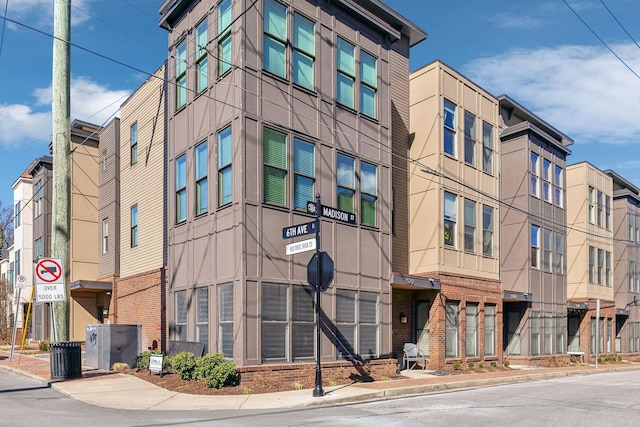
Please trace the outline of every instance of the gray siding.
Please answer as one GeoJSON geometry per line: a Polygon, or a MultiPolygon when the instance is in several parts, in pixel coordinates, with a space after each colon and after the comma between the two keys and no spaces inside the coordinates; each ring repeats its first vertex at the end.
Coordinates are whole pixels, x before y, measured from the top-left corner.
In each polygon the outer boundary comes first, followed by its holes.
{"type": "Polygon", "coordinates": [[[115,118],[103,129],[100,135],[99,194],[98,235],[99,239],[98,246],[98,277],[104,277],[114,275],[119,275],[120,267],[119,263],[120,259],[120,169],[120,118],[115,118]],[[106,218],[108,222],[108,250],[104,254],[103,247],[103,230],[102,223],[106,218]],[[106,158],[106,165],[102,164],[106,158]]]}

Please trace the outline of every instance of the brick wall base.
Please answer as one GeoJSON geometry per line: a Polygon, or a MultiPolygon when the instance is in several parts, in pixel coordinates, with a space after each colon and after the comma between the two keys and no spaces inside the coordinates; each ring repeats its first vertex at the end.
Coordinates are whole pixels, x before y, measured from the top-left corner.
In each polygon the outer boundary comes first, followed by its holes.
{"type": "MultiPolygon", "coordinates": [[[[267,386],[283,382],[297,383],[301,384],[307,387],[312,387],[315,383],[316,363],[293,363],[284,365],[264,365],[246,366],[237,368],[241,375],[241,387],[252,388],[260,386],[267,386]]],[[[397,359],[381,359],[364,362],[358,365],[346,361],[323,363],[322,368],[323,387],[335,384],[342,384],[347,380],[358,382],[364,382],[392,377],[396,375],[397,359]]]]}

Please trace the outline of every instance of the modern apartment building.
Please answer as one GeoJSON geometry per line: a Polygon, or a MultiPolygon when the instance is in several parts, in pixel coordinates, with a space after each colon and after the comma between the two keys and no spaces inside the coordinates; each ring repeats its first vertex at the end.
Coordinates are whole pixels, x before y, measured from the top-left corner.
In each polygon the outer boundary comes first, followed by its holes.
{"type": "Polygon", "coordinates": [[[613,179],[612,223],[613,241],[613,285],[615,294],[615,352],[625,354],[637,358],[640,351],[640,188],[612,170],[606,170],[605,173],[613,179]]]}
{"type": "Polygon", "coordinates": [[[306,282],[310,252],[287,255],[284,247],[295,239],[283,239],[282,228],[315,220],[305,207],[319,193],[322,205],[354,214],[351,224],[324,217],[318,245],[334,259],[334,280],[320,301],[324,320],[321,356],[323,362],[373,358],[392,354],[391,284],[394,154],[407,152],[409,121],[409,47],[427,38],[425,32],[378,0],[214,1],[167,0],[160,6],[160,25],[169,31],[167,151],[168,165],[167,205],[170,339],[204,342],[210,352],[218,351],[242,366],[314,361],[315,351],[314,294],[306,282]]]}
{"type": "Polygon", "coordinates": [[[498,102],[496,98],[442,62],[436,60],[412,73],[410,79],[410,118],[411,140],[409,151],[409,222],[401,225],[409,228],[408,275],[395,273],[393,283],[393,308],[394,352],[401,352],[404,342],[415,342],[428,357],[433,368],[455,360],[496,360],[502,357],[502,299],[500,277],[499,199],[500,147],[498,136],[499,117],[498,102]]]}
{"type": "MultiPolygon", "coordinates": [[[[119,172],[119,199],[111,199],[101,216],[103,244],[109,244],[103,240],[111,227],[115,232],[114,256],[119,260],[118,271],[115,264],[108,265],[108,269],[116,271],[118,276],[111,301],[114,320],[120,324],[142,324],[142,347],[165,349],[167,336],[166,313],[166,250],[166,199],[165,191],[167,184],[166,161],[166,128],[165,123],[167,96],[166,68],[164,64],[122,104],[119,126],[119,145],[113,147],[115,157],[112,163],[119,172]]],[[[110,182],[118,179],[108,166],[110,182]]],[[[102,246],[103,255],[109,254],[109,249],[102,246]]]]}
{"type": "Polygon", "coordinates": [[[570,165],[566,169],[567,259],[571,260],[566,266],[567,294],[567,348],[569,352],[584,352],[586,358],[596,354],[612,353],[614,349],[614,328],[616,316],[614,297],[614,241],[612,201],[613,197],[613,178],[587,162],[570,165]],[[596,350],[596,337],[598,337],[598,347],[596,350]],[[599,318],[596,314],[599,308],[599,318]]]}
{"type": "Polygon", "coordinates": [[[574,141],[505,94],[498,97],[500,107],[500,133],[502,157],[501,166],[501,267],[503,291],[504,339],[505,356],[523,362],[566,353],[567,241],[566,157],[570,154],[569,147],[574,141]]]}

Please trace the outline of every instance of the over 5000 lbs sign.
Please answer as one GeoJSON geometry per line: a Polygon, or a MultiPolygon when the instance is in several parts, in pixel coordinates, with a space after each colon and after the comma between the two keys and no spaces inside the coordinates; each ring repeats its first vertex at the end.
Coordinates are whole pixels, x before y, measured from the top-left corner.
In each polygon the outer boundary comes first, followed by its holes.
{"type": "Polygon", "coordinates": [[[36,287],[36,300],[40,302],[47,302],[66,301],[65,288],[64,284],[37,284],[36,287]]]}

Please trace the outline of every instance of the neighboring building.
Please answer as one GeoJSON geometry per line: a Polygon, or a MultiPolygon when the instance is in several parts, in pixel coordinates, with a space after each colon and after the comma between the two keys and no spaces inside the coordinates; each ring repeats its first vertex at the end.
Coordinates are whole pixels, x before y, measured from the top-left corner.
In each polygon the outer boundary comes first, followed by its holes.
{"type": "Polygon", "coordinates": [[[616,325],[615,330],[616,337],[615,346],[615,352],[637,357],[640,352],[640,188],[611,170],[606,170],[605,173],[613,179],[613,203],[612,207],[613,229],[613,279],[615,294],[616,325]]]}
{"type": "Polygon", "coordinates": [[[299,1],[283,2],[272,0],[253,2],[166,0],[160,8],[162,27],[169,30],[169,80],[167,136],[168,178],[167,198],[169,295],[168,299],[171,339],[204,342],[209,352],[221,352],[240,366],[314,361],[315,354],[314,302],[305,272],[311,253],[286,256],[282,228],[314,220],[305,206],[319,192],[322,204],[355,214],[355,225],[324,218],[320,245],[335,261],[335,278],[322,297],[322,310],[326,317],[321,350],[322,362],[387,357],[392,353],[391,285],[393,156],[407,151],[409,120],[409,48],[427,37],[423,31],[378,0],[299,1]]]}
{"type": "MultiPolygon", "coordinates": [[[[32,176],[34,189],[33,194],[33,260],[51,257],[52,204],[53,180],[53,158],[49,156],[42,156],[31,163],[29,172],[32,176]]],[[[32,307],[29,322],[32,326],[30,337],[36,340],[51,340],[51,313],[49,304],[36,301],[32,301],[32,307]]]]}
{"type": "Polygon", "coordinates": [[[103,245],[110,243],[104,240],[106,227],[114,238],[113,253],[109,254],[109,248],[103,255],[108,255],[109,263],[102,274],[111,273],[118,276],[111,301],[110,318],[119,324],[142,324],[141,348],[166,348],[166,239],[165,204],[166,176],[165,122],[167,97],[166,88],[166,66],[162,66],[121,105],[118,145],[111,143],[106,147],[108,173],[104,178],[110,182],[109,195],[113,194],[111,188],[119,182],[119,190],[115,198],[110,196],[101,213],[103,245]],[[112,151],[115,157],[110,160],[112,151]],[[119,204],[119,212],[115,209],[119,204]]]}
{"type": "Polygon", "coordinates": [[[442,62],[436,61],[412,72],[410,82],[411,142],[409,152],[409,224],[396,224],[396,228],[409,227],[408,275],[396,274],[393,281],[393,308],[394,352],[401,354],[404,342],[415,342],[428,357],[430,365],[436,367],[455,360],[497,360],[502,358],[502,300],[500,278],[499,200],[500,145],[498,138],[499,112],[497,99],[442,62]]]}
{"type": "Polygon", "coordinates": [[[565,186],[566,160],[572,140],[506,95],[498,96],[500,105],[502,166],[501,173],[501,267],[503,291],[504,341],[505,357],[525,362],[566,353],[566,307],[567,295],[566,274],[567,268],[566,245],[567,223],[565,186]]]}
{"type": "Polygon", "coordinates": [[[107,293],[111,290],[109,282],[97,282],[98,270],[98,183],[99,157],[99,134],[102,128],[93,124],[75,119],[71,124],[71,138],[69,160],[69,178],[71,186],[70,197],[70,232],[69,245],[70,267],[70,282],[69,339],[73,341],[84,341],[86,334],[86,325],[100,322],[102,318],[102,310],[108,298],[107,293]]]}
{"type": "Polygon", "coordinates": [[[33,206],[31,202],[33,194],[33,180],[30,171],[31,167],[28,167],[12,185],[14,196],[14,242],[12,251],[14,263],[14,285],[19,275],[26,279],[27,288],[20,290],[14,286],[14,299],[17,299],[20,294],[20,302],[18,306],[14,303],[12,306],[12,313],[17,316],[17,322],[16,324],[18,337],[22,338],[25,322],[26,309],[29,303],[31,287],[33,279],[33,206]],[[14,313],[17,307],[19,313],[14,313]]]}
{"type": "Polygon", "coordinates": [[[107,297],[102,308],[102,322],[109,323],[117,323],[116,308],[114,293],[116,289],[116,283],[120,273],[120,139],[120,118],[113,118],[102,130],[99,137],[100,145],[98,205],[98,235],[99,239],[98,246],[98,281],[111,283],[111,291],[107,291],[107,297]]]}
{"type": "MultiPolygon", "coordinates": [[[[614,296],[614,252],[612,206],[613,194],[613,178],[586,162],[570,165],[566,169],[567,259],[572,261],[566,266],[567,276],[567,352],[584,352],[587,358],[596,354],[596,334],[599,342],[597,352],[601,354],[614,352],[614,322],[616,318],[614,296]],[[600,317],[596,325],[597,300],[600,300],[600,317]]],[[[544,251],[543,260],[551,255],[544,251]]],[[[546,241],[543,237],[543,247],[545,246],[546,241]]]]}

